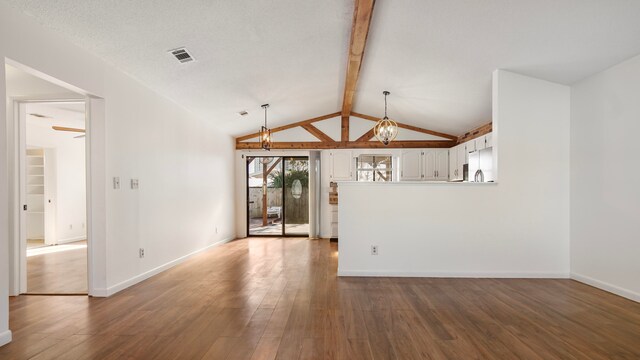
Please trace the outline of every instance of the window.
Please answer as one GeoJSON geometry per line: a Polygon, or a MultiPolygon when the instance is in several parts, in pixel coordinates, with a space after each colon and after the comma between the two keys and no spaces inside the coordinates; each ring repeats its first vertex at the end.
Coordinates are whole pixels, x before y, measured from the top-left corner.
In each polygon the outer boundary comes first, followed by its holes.
{"type": "Polygon", "coordinates": [[[365,182],[374,181],[381,181],[383,182],[392,181],[393,177],[393,161],[391,155],[360,155],[356,161],[356,180],[365,182]]]}

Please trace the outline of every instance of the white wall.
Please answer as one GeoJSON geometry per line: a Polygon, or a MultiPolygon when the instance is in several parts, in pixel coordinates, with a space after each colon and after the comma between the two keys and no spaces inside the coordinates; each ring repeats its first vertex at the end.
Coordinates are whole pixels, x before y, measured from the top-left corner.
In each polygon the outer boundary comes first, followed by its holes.
{"type": "MultiPolygon", "coordinates": [[[[8,58],[73,86],[72,90],[104,98],[106,117],[103,122],[107,129],[99,135],[106,136],[106,177],[95,181],[106,183],[106,273],[103,279],[95,279],[97,284],[102,287],[97,294],[109,294],[153,274],[156,269],[212,244],[235,237],[233,190],[234,186],[233,140],[229,135],[220,133],[215,124],[215,119],[201,119],[169,100],[152,91],[132,78],[85,51],[76,47],[52,32],[44,29],[32,19],[0,3],[0,59],[8,58]],[[121,176],[122,188],[117,190],[110,189],[112,176],[121,176]],[[140,179],[140,189],[136,191],[128,188],[130,178],[140,179]],[[138,259],[139,247],[145,247],[146,258],[138,259]]],[[[8,273],[5,269],[9,243],[7,207],[9,203],[8,188],[8,149],[2,145],[0,152],[0,268],[0,337],[7,329],[8,304],[7,299],[8,273]]],[[[0,134],[3,145],[8,137],[5,125],[6,103],[0,102],[0,134]]],[[[0,86],[0,96],[5,96],[5,88],[3,80],[0,86]]],[[[91,143],[98,146],[101,139],[94,138],[91,143]]],[[[102,125],[97,123],[94,129],[102,125]]]]}
{"type": "Polygon", "coordinates": [[[572,277],[640,302],[640,223],[637,218],[640,213],[640,187],[637,182],[640,174],[635,147],[640,131],[640,55],[584,80],[572,86],[571,131],[571,269],[572,277]]]}
{"type": "MultiPolygon", "coordinates": [[[[86,191],[85,142],[83,138],[77,140],[69,133],[52,130],[48,122],[38,123],[34,121],[26,121],[27,146],[55,149],[55,156],[54,171],[56,179],[52,183],[56,184],[56,189],[52,192],[56,196],[52,200],[56,210],[55,231],[56,243],[86,239],[86,191]]],[[[29,113],[29,105],[27,105],[27,113],[29,113]]]]}
{"type": "MultiPolygon", "coordinates": [[[[7,146],[1,146],[0,149],[0,346],[1,346],[11,341],[11,333],[8,322],[9,314],[8,296],[9,294],[9,218],[8,214],[9,210],[9,180],[8,171],[9,167],[7,153],[7,146]]],[[[6,144],[8,139],[7,127],[0,120],[0,144],[6,144]]],[[[4,99],[6,96],[5,86],[0,85],[0,99],[4,99]]],[[[0,117],[5,111],[6,102],[0,101],[0,117]]],[[[5,84],[5,72],[0,70],[0,84],[5,84]]]]}
{"type": "Polygon", "coordinates": [[[494,148],[499,155],[499,184],[413,183],[340,183],[339,220],[339,274],[345,275],[539,277],[569,277],[569,154],[570,92],[568,87],[504,71],[494,73],[494,148]],[[379,245],[379,256],[370,255],[370,245],[379,245]]]}

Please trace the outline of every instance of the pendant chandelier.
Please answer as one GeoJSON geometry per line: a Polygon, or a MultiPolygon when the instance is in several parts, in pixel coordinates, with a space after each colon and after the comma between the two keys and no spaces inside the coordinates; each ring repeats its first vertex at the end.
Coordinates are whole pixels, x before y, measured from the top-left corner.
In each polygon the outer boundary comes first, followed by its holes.
{"type": "Polygon", "coordinates": [[[265,104],[261,106],[264,110],[265,115],[264,122],[264,126],[261,127],[260,134],[260,140],[261,148],[267,151],[269,151],[271,147],[272,141],[271,134],[271,130],[267,128],[267,109],[269,106],[269,104],[265,104]]]}
{"type": "Polygon", "coordinates": [[[377,122],[374,128],[375,137],[386,146],[387,145],[396,138],[398,131],[398,127],[396,122],[388,118],[387,113],[387,96],[390,95],[390,91],[382,91],[385,98],[385,112],[384,117],[377,122]]]}

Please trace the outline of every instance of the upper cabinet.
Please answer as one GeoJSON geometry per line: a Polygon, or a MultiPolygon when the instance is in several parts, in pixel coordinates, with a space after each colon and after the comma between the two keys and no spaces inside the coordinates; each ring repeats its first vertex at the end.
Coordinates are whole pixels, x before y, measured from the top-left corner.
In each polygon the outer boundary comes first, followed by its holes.
{"type": "Polygon", "coordinates": [[[423,164],[422,155],[423,151],[419,149],[413,149],[411,150],[406,150],[402,151],[401,160],[401,172],[400,176],[401,180],[408,181],[415,181],[422,180],[422,170],[423,164]]]}
{"type": "Polygon", "coordinates": [[[352,152],[347,150],[341,150],[337,151],[333,150],[335,151],[330,152],[330,177],[331,181],[348,181],[352,180],[353,170],[353,161],[352,152]]]}
{"type": "Polygon", "coordinates": [[[492,133],[489,133],[485,135],[485,148],[489,148],[493,147],[493,140],[492,133]]]}
{"type": "Polygon", "coordinates": [[[492,147],[492,133],[487,133],[489,134],[484,135],[473,140],[472,140],[475,144],[475,150],[481,150],[492,147]]]}
{"type": "Polygon", "coordinates": [[[456,146],[449,149],[449,180],[453,181],[457,179],[458,169],[458,146],[456,146]]]}
{"type": "Polygon", "coordinates": [[[439,149],[435,151],[436,163],[436,180],[443,181],[448,180],[449,174],[449,166],[448,149],[439,149]]]}
{"type": "Polygon", "coordinates": [[[400,181],[418,181],[422,180],[435,181],[445,181],[448,179],[449,165],[449,153],[448,149],[414,149],[402,151],[401,168],[400,181]]]}
{"type": "Polygon", "coordinates": [[[450,158],[449,160],[450,164],[449,171],[449,181],[459,181],[463,180],[463,166],[468,160],[468,153],[466,150],[466,145],[463,143],[449,149],[449,154],[450,158]]]}

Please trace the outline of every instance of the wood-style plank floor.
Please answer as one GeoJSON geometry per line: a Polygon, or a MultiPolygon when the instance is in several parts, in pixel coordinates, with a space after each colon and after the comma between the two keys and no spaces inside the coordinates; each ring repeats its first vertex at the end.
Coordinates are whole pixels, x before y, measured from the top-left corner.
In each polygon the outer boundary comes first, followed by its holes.
{"type": "Polygon", "coordinates": [[[238,240],[201,254],[174,268],[106,299],[82,297],[22,296],[10,300],[10,324],[15,341],[0,349],[0,359],[314,359],[583,359],[640,359],[640,304],[570,280],[534,280],[391,278],[337,278],[337,245],[326,240],[285,238],[238,240]]]}
{"type": "Polygon", "coordinates": [[[27,253],[38,254],[27,257],[27,293],[32,294],[86,294],[88,290],[87,277],[87,257],[86,240],[82,240],[61,245],[49,246],[40,247],[28,250],[27,253]]]}

